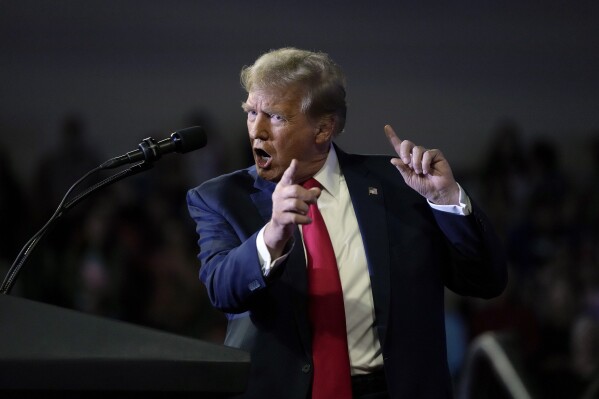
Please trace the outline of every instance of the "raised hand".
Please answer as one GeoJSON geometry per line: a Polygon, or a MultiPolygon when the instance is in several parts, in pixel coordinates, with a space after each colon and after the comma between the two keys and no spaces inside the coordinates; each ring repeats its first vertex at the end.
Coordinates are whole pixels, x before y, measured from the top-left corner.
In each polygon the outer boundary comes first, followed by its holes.
{"type": "Polygon", "coordinates": [[[391,163],[398,169],[407,185],[413,189],[433,203],[440,205],[456,205],[459,201],[459,187],[453,176],[450,166],[448,162],[440,150],[436,149],[427,149],[421,146],[417,146],[413,142],[406,140],[400,140],[390,125],[386,125],[384,129],[386,136],[399,157],[391,159],[391,163]]]}
{"type": "Polygon", "coordinates": [[[272,196],[273,207],[272,210],[272,216],[264,231],[264,240],[273,258],[279,257],[282,253],[286,244],[292,236],[296,225],[308,224],[312,221],[307,215],[309,204],[316,202],[322,191],[318,188],[306,189],[300,185],[295,180],[295,175],[297,168],[297,160],[293,159],[276,186],[272,196]]]}

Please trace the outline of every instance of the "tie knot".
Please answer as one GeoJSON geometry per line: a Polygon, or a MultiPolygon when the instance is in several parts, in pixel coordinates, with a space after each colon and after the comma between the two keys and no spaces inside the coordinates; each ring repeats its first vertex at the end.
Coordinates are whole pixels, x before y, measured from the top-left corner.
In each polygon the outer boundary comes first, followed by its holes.
{"type": "Polygon", "coordinates": [[[312,178],[310,178],[303,183],[302,186],[307,189],[310,189],[314,187],[322,188],[322,186],[316,179],[312,178]]]}

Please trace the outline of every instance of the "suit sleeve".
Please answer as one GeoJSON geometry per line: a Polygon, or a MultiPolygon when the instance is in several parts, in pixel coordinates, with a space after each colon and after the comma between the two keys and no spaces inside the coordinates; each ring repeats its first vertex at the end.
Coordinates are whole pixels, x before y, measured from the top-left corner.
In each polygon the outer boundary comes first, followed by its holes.
{"type": "Polygon", "coordinates": [[[240,313],[248,310],[253,297],[266,286],[256,248],[256,237],[260,227],[253,232],[250,225],[242,225],[242,222],[223,206],[224,201],[209,194],[203,193],[201,189],[196,188],[189,191],[187,195],[187,202],[190,215],[196,223],[196,230],[199,236],[198,242],[200,249],[199,259],[201,263],[200,278],[205,285],[212,305],[220,310],[230,313],[240,313]]]}
{"type": "Polygon", "coordinates": [[[439,211],[432,211],[438,225],[449,242],[452,254],[450,264],[446,265],[444,280],[447,287],[459,294],[486,298],[490,298],[500,295],[503,291],[507,283],[507,262],[503,245],[486,216],[473,201],[472,204],[472,213],[467,216],[457,215],[439,211]]]}

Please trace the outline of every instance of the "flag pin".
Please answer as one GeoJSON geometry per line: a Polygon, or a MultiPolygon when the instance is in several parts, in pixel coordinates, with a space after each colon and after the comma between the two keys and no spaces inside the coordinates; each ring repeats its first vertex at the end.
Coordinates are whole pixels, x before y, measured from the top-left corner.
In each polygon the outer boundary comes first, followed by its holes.
{"type": "Polygon", "coordinates": [[[378,195],[378,191],[377,188],[373,187],[369,187],[368,190],[368,194],[371,195],[378,195]]]}

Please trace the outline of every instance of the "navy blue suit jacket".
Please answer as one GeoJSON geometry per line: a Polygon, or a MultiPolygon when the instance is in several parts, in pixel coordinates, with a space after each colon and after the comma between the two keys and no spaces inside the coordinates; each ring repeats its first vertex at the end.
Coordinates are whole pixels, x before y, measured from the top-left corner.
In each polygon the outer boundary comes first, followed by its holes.
{"type": "MultiPolygon", "coordinates": [[[[452,388],[447,365],[444,320],[444,286],[462,295],[487,298],[500,295],[507,281],[506,263],[502,247],[486,218],[473,202],[473,213],[466,217],[431,210],[426,200],[406,185],[388,156],[349,155],[337,149],[341,170],[345,177],[365,247],[374,300],[377,332],[381,343],[389,391],[392,398],[451,398],[452,388]]],[[[310,327],[307,311],[307,280],[305,258],[298,229],[295,235],[295,244],[287,260],[268,279],[263,277],[256,249],[256,235],[271,217],[273,184],[258,177],[254,166],[209,181],[188,192],[188,204],[191,215],[197,223],[201,262],[200,277],[207,289],[212,305],[227,313],[229,320],[225,344],[247,350],[252,358],[249,386],[242,398],[307,398],[310,391],[312,367],[310,327]]]]}

